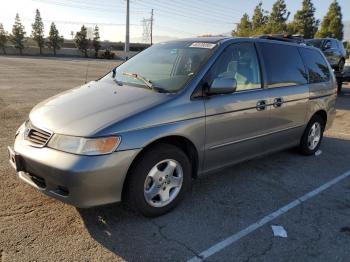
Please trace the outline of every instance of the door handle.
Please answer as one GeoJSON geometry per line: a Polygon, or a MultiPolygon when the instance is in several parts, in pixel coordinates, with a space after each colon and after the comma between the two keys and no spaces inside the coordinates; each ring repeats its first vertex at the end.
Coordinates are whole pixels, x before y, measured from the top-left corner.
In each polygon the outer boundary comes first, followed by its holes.
{"type": "Polygon", "coordinates": [[[257,111],[262,111],[266,109],[267,105],[267,104],[266,100],[261,100],[257,102],[256,107],[257,111]]]}
{"type": "Polygon", "coordinates": [[[284,103],[283,98],[279,97],[281,98],[275,98],[274,101],[273,106],[276,108],[281,107],[283,104],[284,103]]]}

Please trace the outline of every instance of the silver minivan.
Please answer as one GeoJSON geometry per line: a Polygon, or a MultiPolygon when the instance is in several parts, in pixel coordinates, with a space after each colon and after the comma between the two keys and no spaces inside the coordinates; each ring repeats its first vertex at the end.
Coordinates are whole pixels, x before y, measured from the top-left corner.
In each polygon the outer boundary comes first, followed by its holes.
{"type": "Polygon", "coordinates": [[[291,147],[299,147],[301,154],[313,155],[320,146],[324,132],[332,123],[335,115],[336,81],[330,66],[321,52],[316,48],[285,42],[265,39],[243,38],[194,38],[156,44],[116,68],[100,79],[57,95],[42,102],[33,108],[27,121],[18,129],[13,147],[8,148],[11,165],[15,168],[19,178],[46,194],[77,207],[89,207],[122,201],[135,210],[147,216],[154,216],[164,214],[178,204],[190,187],[192,178],[248,159],[291,147]]]}

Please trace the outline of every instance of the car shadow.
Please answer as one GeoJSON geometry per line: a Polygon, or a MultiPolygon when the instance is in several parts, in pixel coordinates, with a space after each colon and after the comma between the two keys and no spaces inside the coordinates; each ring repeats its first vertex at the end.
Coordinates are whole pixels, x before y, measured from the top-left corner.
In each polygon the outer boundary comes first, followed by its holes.
{"type": "Polygon", "coordinates": [[[202,176],[195,180],[191,190],[181,204],[171,212],[158,218],[146,218],[128,211],[120,204],[116,204],[88,209],[77,209],[83,219],[85,226],[92,238],[119,258],[129,261],[171,261],[186,260],[196,255],[206,248],[229,235],[238,231],[277,209],[345,172],[349,169],[348,160],[350,153],[350,140],[325,137],[323,142],[321,155],[308,157],[297,154],[295,150],[288,150],[239,164],[209,175],[202,176]]]}

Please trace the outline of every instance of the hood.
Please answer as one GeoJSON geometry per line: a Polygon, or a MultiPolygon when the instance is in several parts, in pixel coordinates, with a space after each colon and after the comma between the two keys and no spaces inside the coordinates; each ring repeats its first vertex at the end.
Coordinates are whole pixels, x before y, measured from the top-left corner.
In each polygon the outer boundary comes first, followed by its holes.
{"type": "Polygon", "coordinates": [[[168,98],[167,94],[156,92],[145,88],[129,86],[125,85],[121,86],[117,85],[114,81],[109,79],[91,82],[78,88],[72,89],[57,95],[42,102],[33,108],[29,116],[32,123],[38,127],[45,128],[59,134],[63,134],[77,136],[92,136],[100,130],[106,127],[159,104],[163,102],[168,98]]]}

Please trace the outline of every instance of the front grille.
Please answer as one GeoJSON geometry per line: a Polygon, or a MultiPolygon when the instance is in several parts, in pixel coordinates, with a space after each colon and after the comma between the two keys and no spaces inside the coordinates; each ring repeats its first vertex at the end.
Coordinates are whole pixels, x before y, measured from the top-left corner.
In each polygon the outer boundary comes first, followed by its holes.
{"type": "Polygon", "coordinates": [[[30,122],[29,121],[26,125],[24,136],[26,140],[30,142],[33,146],[44,147],[47,143],[53,134],[48,131],[46,131],[36,127],[30,122]]]}

